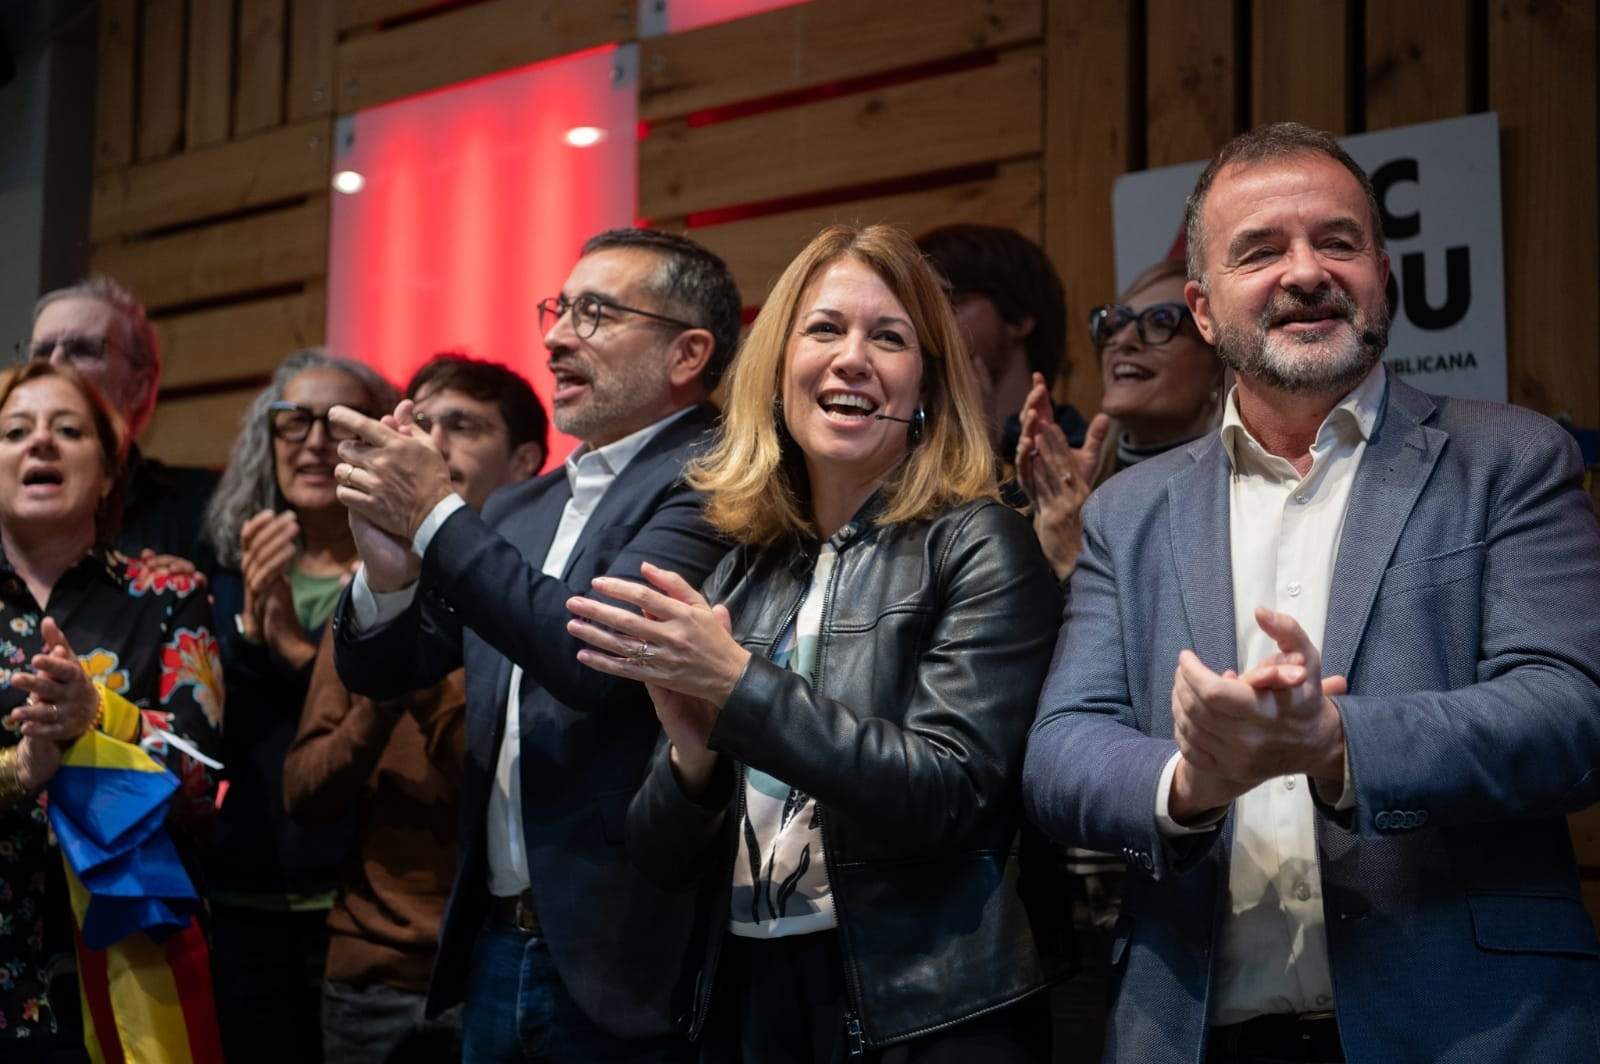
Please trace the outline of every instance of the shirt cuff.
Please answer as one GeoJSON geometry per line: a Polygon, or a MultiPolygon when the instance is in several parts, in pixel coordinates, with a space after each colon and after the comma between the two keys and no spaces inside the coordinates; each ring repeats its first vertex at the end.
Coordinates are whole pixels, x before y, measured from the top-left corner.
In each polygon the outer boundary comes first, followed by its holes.
{"type": "Polygon", "coordinates": [[[1158,832],[1164,837],[1173,838],[1206,833],[1216,828],[1226,816],[1226,808],[1218,809],[1214,815],[1203,822],[1195,825],[1180,824],[1169,815],[1169,801],[1172,782],[1182,753],[1177,751],[1167,762],[1159,779],[1155,803],[1155,815],[1158,832]]]}
{"type": "Polygon", "coordinates": [[[420,524],[414,536],[412,543],[414,553],[420,558],[425,556],[427,548],[443,523],[457,510],[466,505],[464,498],[458,494],[453,493],[440,500],[420,524]]]}
{"type": "Polygon", "coordinates": [[[417,584],[413,583],[396,591],[380,593],[372,591],[366,579],[364,565],[358,569],[351,586],[351,595],[354,627],[357,632],[366,631],[392,622],[408,609],[416,594],[417,584]]]}
{"type": "Polygon", "coordinates": [[[1335,812],[1344,812],[1355,808],[1356,797],[1352,782],[1349,747],[1346,741],[1343,753],[1343,773],[1342,790],[1335,795],[1331,788],[1325,787],[1321,781],[1313,781],[1318,796],[1332,807],[1335,812]]]}

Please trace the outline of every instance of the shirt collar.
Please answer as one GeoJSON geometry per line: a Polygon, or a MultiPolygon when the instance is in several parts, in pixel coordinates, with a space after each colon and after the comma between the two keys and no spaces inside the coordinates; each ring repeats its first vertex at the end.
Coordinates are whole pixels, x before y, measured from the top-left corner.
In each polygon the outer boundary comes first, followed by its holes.
{"type": "MultiPolygon", "coordinates": [[[[1376,427],[1386,389],[1386,371],[1381,362],[1374,365],[1358,384],[1328,413],[1318,431],[1312,451],[1324,450],[1331,442],[1330,437],[1344,430],[1352,430],[1363,441],[1368,440],[1376,427]]],[[[1244,424],[1238,411],[1236,383],[1230,390],[1226,401],[1221,429],[1222,444],[1231,466],[1237,472],[1243,447],[1259,455],[1266,456],[1266,452],[1244,424]]]]}
{"type": "Polygon", "coordinates": [[[566,458],[565,469],[569,485],[575,488],[580,473],[601,472],[610,477],[619,476],[656,434],[674,421],[683,417],[696,407],[691,406],[675,412],[629,435],[596,449],[591,449],[587,443],[582,443],[566,458]]]}

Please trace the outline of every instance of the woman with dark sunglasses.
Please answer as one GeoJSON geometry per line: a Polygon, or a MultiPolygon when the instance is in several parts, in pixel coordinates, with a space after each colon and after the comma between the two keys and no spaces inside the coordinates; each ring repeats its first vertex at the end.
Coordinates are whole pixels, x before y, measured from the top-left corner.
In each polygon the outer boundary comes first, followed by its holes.
{"type": "Polygon", "coordinates": [[[1081,539],[1077,514],[1092,489],[1115,472],[1198,438],[1217,424],[1226,390],[1224,366],[1197,331],[1184,301],[1185,269],[1181,258],[1160,261],[1136,277],[1116,302],[1095,307],[1089,315],[1090,336],[1099,357],[1102,385],[1101,412],[1110,418],[1108,425],[1097,418],[1083,447],[1072,449],[1052,417],[1047,383],[1037,375],[1021,415],[1023,429],[1016,458],[1018,480],[1032,502],[1035,528],[1057,575],[1065,582],[1074,567],[1081,539]]]}
{"type": "Polygon", "coordinates": [[[379,415],[398,402],[393,387],[366,366],[309,347],[290,356],[250,406],[210,507],[204,535],[221,560],[212,592],[231,712],[223,739],[229,789],[219,811],[215,844],[206,866],[213,916],[213,975],[224,1050],[229,1060],[320,1060],[321,975],[328,941],[325,921],[355,825],[350,817],[316,829],[302,828],[285,814],[282,771],[308,689],[321,631],[357,558],[346,511],[336,498],[334,474],[340,437],[325,416],[334,404],[379,415]]]}

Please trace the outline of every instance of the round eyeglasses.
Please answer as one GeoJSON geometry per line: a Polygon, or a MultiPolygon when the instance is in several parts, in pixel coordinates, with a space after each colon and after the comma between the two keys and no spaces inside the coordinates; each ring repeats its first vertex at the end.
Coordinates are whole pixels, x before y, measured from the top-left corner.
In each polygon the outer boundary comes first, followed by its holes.
{"type": "Polygon", "coordinates": [[[1138,312],[1122,304],[1111,303],[1095,307],[1089,314],[1089,326],[1091,341],[1097,350],[1102,349],[1112,337],[1131,322],[1135,324],[1137,334],[1146,345],[1157,345],[1167,342],[1182,325],[1185,319],[1193,317],[1187,306],[1178,302],[1164,302],[1151,305],[1138,312]]]}
{"type": "Polygon", "coordinates": [[[587,339],[593,336],[606,316],[621,313],[633,314],[686,329],[699,328],[692,323],[654,312],[624,305],[592,293],[586,293],[570,300],[563,296],[541,299],[538,304],[541,331],[547,332],[570,310],[572,314],[572,327],[579,339],[587,339]]]}

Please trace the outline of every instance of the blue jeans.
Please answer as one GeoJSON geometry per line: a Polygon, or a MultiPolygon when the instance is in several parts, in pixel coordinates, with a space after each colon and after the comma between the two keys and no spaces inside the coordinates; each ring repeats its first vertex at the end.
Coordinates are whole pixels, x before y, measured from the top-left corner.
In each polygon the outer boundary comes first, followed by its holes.
{"type": "Polygon", "coordinates": [[[475,945],[464,1013],[464,1064],[520,1064],[536,1062],[555,1064],[677,1064],[694,1060],[698,1054],[686,1039],[673,1035],[644,1039],[625,1039],[609,1034],[591,1020],[566,990],[543,937],[505,928],[485,926],[475,945]]]}

